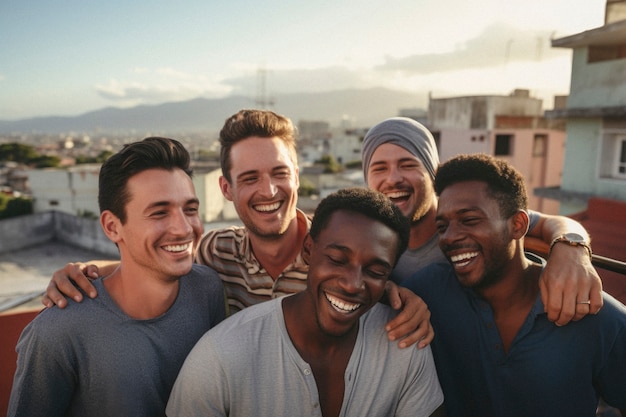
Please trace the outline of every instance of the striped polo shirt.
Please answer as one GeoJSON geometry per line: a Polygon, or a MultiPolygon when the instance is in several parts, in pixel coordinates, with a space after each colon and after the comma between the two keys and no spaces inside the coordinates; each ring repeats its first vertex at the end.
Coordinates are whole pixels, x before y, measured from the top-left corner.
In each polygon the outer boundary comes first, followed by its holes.
{"type": "MultiPolygon", "coordinates": [[[[305,290],[308,270],[308,265],[304,262],[300,252],[292,263],[274,280],[260,264],[252,251],[247,228],[240,226],[231,226],[225,228],[210,230],[203,238],[199,246],[196,256],[196,263],[207,265],[216,270],[223,282],[230,314],[237,312],[247,307],[265,301],[305,290]]],[[[297,221],[301,224],[305,221],[307,232],[310,228],[310,221],[302,211],[297,210],[297,221]]]]}

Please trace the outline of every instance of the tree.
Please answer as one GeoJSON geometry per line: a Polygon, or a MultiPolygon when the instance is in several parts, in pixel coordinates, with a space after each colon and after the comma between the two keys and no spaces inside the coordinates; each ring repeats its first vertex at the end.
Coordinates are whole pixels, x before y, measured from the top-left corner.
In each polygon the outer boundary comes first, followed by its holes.
{"type": "Polygon", "coordinates": [[[332,155],[325,155],[319,160],[315,161],[316,164],[320,164],[324,166],[325,166],[324,173],[335,173],[339,172],[343,170],[343,168],[335,159],[332,155]]]}
{"type": "Polygon", "coordinates": [[[31,199],[23,198],[21,197],[15,198],[0,194],[0,219],[4,219],[33,213],[33,203],[31,199]]]}
{"type": "Polygon", "coordinates": [[[11,161],[21,163],[29,163],[33,159],[39,156],[34,147],[33,146],[16,143],[8,143],[6,144],[0,144],[0,161],[11,161]]]}

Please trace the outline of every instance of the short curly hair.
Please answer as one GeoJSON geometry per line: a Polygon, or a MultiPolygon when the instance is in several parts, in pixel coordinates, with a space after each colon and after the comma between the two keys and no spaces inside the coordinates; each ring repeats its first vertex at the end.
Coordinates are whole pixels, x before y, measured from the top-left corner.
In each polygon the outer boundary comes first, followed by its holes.
{"type": "Polygon", "coordinates": [[[486,154],[463,154],[452,158],[440,165],[436,175],[434,185],[435,191],[439,197],[445,188],[457,183],[471,181],[479,181],[487,183],[489,196],[496,200],[500,207],[500,212],[503,218],[508,218],[520,210],[526,211],[528,207],[528,198],[523,176],[510,164],[505,161],[486,154]]]}
{"type": "Polygon", "coordinates": [[[352,187],[339,190],[329,195],[320,202],[315,211],[309,233],[313,239],[317,238],[321,232],[327,225],[332,214],[337,211],[342,210],[359,213],[384,224],[397,233],[398,237],[397,251],[394,265],[408,246],[410,225],[409,221],[388,197],[379,192],[362,187],[352,187]]]}

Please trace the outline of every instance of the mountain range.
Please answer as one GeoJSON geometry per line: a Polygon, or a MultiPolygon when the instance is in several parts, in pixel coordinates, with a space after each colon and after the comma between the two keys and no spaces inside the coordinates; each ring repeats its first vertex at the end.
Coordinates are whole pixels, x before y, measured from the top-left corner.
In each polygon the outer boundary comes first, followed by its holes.
{"type": "MultiPolygon", "coordinates": [[[[128,108],[109,107],[74,116],[61,116],[39,117],[10,121],[0,120],[0,133],[47,133],[54,134],[58,133],[81,132],[85,133],[100,132],[120,133],[133,132],[172,133],[212,131],[219,131],[225,119],[240,109],[257,107],[253,99],[243,96],[232,96],[218,99],[198,98],[181,102],[172,102],[155,105],[144,105],[128,108]]],[[[372,89],[353,89],[314,93],[300,93],[277,95],[273,98],[273,104],[269,108],[292,119],[296,124],[301,120],[329,122],[334,127],[347,117],[355,127],[368,127],[388,117],[397,116],[401,108],[417,108],[426,101],[426,94],[416,94],[381,88],[372,89]]]]}

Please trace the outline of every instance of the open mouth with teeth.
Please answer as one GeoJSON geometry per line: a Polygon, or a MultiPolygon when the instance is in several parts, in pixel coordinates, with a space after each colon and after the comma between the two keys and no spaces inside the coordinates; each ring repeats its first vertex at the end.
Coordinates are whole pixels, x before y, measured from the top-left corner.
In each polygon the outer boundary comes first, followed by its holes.
{"type": "Polygon", "coordinates": [[[349,303],[345,301],[331,295],[325,292],[324,294],[326,298],[335,310],[341,313],[350,313],[358,309],[362,304],[349,303]]]}
{"type": "Polygon", "coordinates": [[[190,247],[192,243],[184,243],[186,244],[171,245],[167,245],[163,247],[164,250],[169,252],[178,253],[187,251],[190,247]]]}
{"type": "Polygon", "coordinates": [[[453,264],[455,267],[460,268],[464,267],[471,263],[472,260],[480,254],[477,252],[467,252],[460,254],[451,256],[450,259],[453,264]]]}
{"type": "Polygon", "coordinates": [[[395,192],[385,193],[386,196],[394,202],[406,201],[409,197],[410,193],[406,191],[397,191],[395,192]]]}
{"type": "Polygon", "coordinates": [[[277,210],[281,207],[281,202],[274,202],[276,203],[266,204],[262,204],[254,205],[253,207],[256,211],[260,212],[267,213],[273,212],[277,210]]]}

